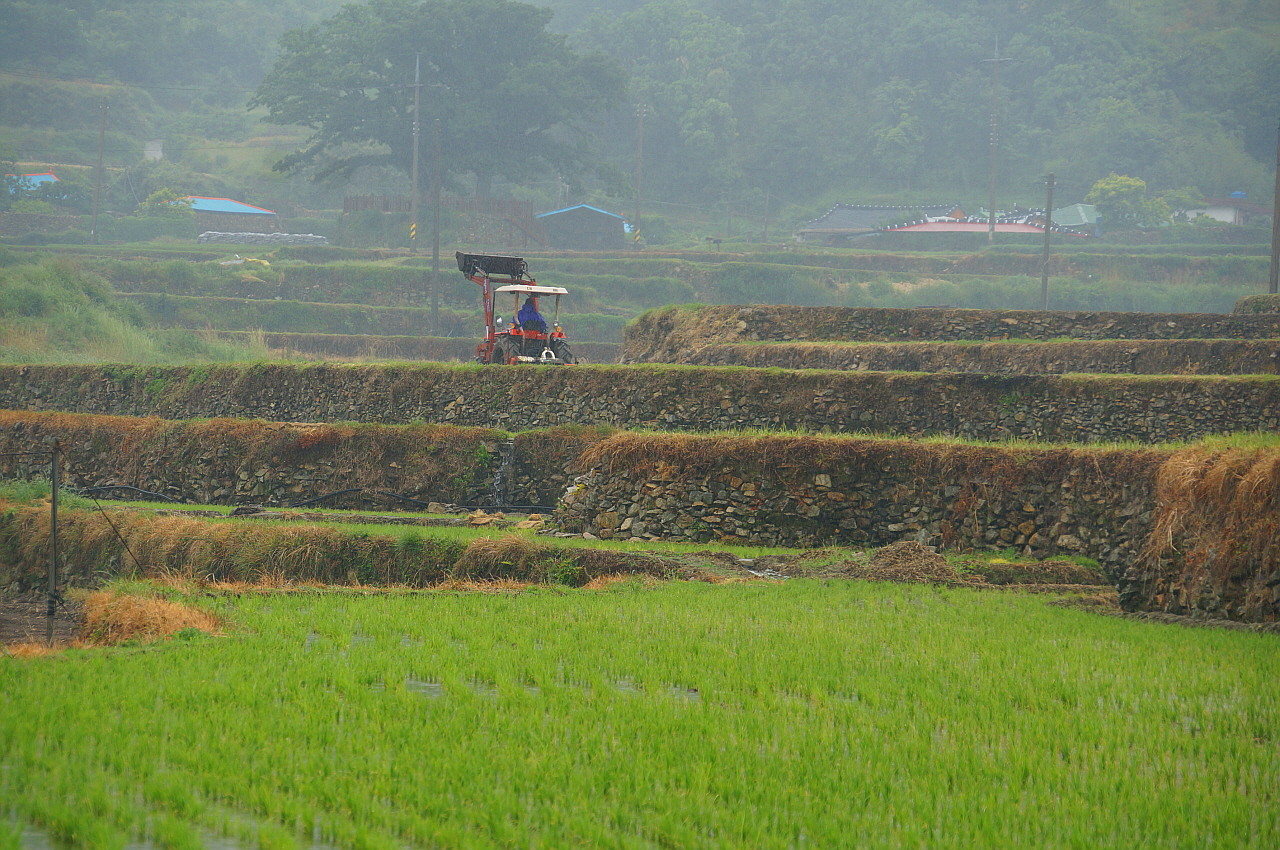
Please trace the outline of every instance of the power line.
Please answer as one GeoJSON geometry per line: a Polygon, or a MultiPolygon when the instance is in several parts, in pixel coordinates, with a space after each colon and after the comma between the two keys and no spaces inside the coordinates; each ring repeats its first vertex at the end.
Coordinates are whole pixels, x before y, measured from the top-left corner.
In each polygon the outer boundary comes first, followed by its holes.
{"type": "Polygon", "coordinates": [[[116,81],[109,83],[104,83],[77,78],[68,78],[36,73],[13,71],[0,69],[0,76],[9,76],[44,80],[79,85],[86,85],[103,88],[125,88],[153,91],[198,92],[229,92],[252,93],[257,92],[256,88],[240,88],[223,86],[187,87],[148,85],[116,81]]]}
{"type": "MultiPolygon", "coordinates": [[[[189,147],[182,147],[182,152],[193,151],[211,151],[234,150],[261,149],[298,147],[304,142],[279,142],[281,143],[245,144],[232,143],[224,145],[189,147]]],[[[43,155],[44,151],[27,148],[21,148],[16,151],[21,154],[35,156],[43,155]]],[[[136,153],[138,148],[127,148],[117,149],[105,148],[104,153],[136,153]]]]}

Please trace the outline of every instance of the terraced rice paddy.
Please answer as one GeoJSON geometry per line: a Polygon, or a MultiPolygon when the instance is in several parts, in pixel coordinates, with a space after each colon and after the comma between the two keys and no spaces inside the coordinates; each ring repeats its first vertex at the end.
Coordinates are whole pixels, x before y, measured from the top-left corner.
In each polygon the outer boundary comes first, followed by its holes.
{"type": "Polygon", "coordinates": [[[81,846],[115,848],[145,838],[156,847],[186,848],[222,832],[247,846],[438,847],[1273,847],[1280,843],[1280,659],[1274,635],[1182,628],[1099,616],[1050,604],[1040,596],[818,580],[715,585],[629,581],[598,591],[546,588],[503,594],[315,592],[196,596],[192,601],[223,618],[225,637],[182,636],[166,643],[73,651],[40,659],[0,658],[0,794],[9,815],[81,846]]]}

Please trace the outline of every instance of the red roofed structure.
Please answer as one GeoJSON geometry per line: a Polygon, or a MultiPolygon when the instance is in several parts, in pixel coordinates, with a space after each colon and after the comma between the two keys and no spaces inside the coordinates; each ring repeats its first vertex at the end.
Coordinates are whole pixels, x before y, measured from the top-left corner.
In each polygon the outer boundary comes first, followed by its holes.
{"type": "MultiPolygon", "coordinates": [[[[989,224],[985,221],[924,221],[883,228],[883,232],[988,232],[989,224]]],[[[997,222],[994,227],[996,233],[1044,234],[1044,225],[1017,222],[997,222]]],[[[1086,235],[1054,226],[1054,233],[1082,237],[1086,235]]]]}

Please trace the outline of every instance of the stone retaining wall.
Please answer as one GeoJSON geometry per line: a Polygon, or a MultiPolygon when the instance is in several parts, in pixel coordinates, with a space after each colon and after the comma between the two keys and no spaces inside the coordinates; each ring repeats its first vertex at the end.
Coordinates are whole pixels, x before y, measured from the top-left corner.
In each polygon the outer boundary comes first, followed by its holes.
{"type": "MultiPolygon", "coordinates": [[[[423,501],[476,505],[532,505],[553,507],[579,470],[576,459],[585,447],[606,437],[609,432],[592,429],[551,429],[511,435],[487,429],[421,425],[328,426],[245,420],[173,421],[150,418],[0,411],[0,453],[47,450],[56,438],[64,441],[63,476],[72,488],[121,484],[160,494],[185,503],[288,505],[358,486],[366,492],[324,501],[328,507],[415,509],[412,504],[375,494],[380,489],[423,501]]],[[[48,478],[48,455],[0,457],[0,479],[48,478]]]]}
{"type": "Polygon", "coordinates": [[[79,216],[31,214],[6,212],[0,212],[0,238],[10,238],[22,236],[31,233],[59,233],[76,228],[80,222],[79,216]]]}
{"type": "MultiPolygon", "coordinates": [[[[325,501],[325,506],[359,508],[373,504],[393,508],[411,507],[404,502],[375,494],[379,489],[425,501],[492,504],[492,485],[505,435],[482,429],[457,429],[434,426],[327,426],[239,420],[176,422],[161,419],[0,412],[0,453],[49,449],[56,438],[63,442],[62,471],[66,485],[73,488],[123,484],[187,503],[289,505],[350,488],[362,488],[367,492],[325,501]]],[[[0,457],[0,478],[32,479],[49,476],[49,456],[0,457]]]]}
{"type": "Polygon", "coordinates": [[[365,366],[260,364],[213,367],[0,366],[0,410],[50,410],[181,419],[232,416],[295,422],[427,422],[496,428],[511,432],[563,425],[702,431],[756,428],[920,436],[949,435],[984,441],[1023,438],[1060,442],[1135,441],[1154,443],[1248,430],[1280,431],[1280,380],[1270,376],[1150,378],[1071,376],[1005,376],[762,370],[668,366],[527,368],[430,365],[365,366]]]}
{"type": "Polygon", "coordinates": [[[1169,456],[1166,452],[1004,449],[875,440],[774,440],[770,447],[757,440],[720,441],[715,438],[683,438],[683,460],[666,457],[660,449],[636,450],[623,438],[601,443],[603,459],[567,493],[557,516],[568,529],[588,532],[602,538],[681,539],[705,543],[809,547],[846,543],[880,546],[905,539],[961,551],[1014,549],[1037,558],[1067,555],[1089,556],[1118,576],[1146,541],[1155,504],[1154,473],[1169,456]]]}
{"type": "Polygon", "coordinates": [[[1110,340],[1031,343],[786,343],[709,345],[687,356],[688,363],[701,365],[828,369],[865,371],[958,372],[982,374],[1058,374],[1079,373],[1192,375],[1269,374],[1280,372],[1280,340],[1110,340]]]}
{"type": "MultiPolygon", "coordinates": [[[[1,412],[0,454],[46,449],[55,438],[63,441],[65,482],[72,487],[122,483],[189,502],[281,506],[357,486],[367,492],[325,503],[337,507],[392,509],[406,504],[373,493],[381,489],[425,501],[553,506],[566,493],[556,514],[565,528],[606,538],[811,547],[843,543],[876,546],[907,539],[955,550],[1014,550],[1033,557],[1080,555],[1095,559],[1118,581],[1127,610],[1163,611],[1264,622],[1280,618],[1280,545],[1275,544],[1276,494],[1252,484],[1261,470],[1273,487],[1280,478],[1280,461],[1273,450],[1256,449],[1231,462],[1230,475],[1217,475],[1218,455],[1195,448],[1183,452],[1024,448],[829,437],[720,437],[611,433],[605,429],[559,429],[515,434],[437,426],[313,425],[237,420],[190,422],[67,414],[1,412]],[[1212,498],[1189,502],[1168,489],[1197,479],[1211,483],[1212,498]],[[1228,563],[1231,540],[1255,540],[1244,561],[1228,563]]],[[[48,477],[48,456],[0,457],[0,478],[48,477]]]]}
{"type": "Polygon", "coordinates": [[[1085,340],[1122,339],[1280,339],[1280,314],[1146,314],[1142,313],[1005,311],[954,309],[894,309],[773,306],[707,306],[695,308],[674,307],[648,312],[625,330],[623,362],[685,362],[706,345],[756,341],[833,341],[854,342],[1045,340],[1065,338],[1085,340]]]}
{"type": "MultiPolygon", "coordinates": [[[[263,333],[261,337],[268,348],[292,353],[337,358],[341,357],[404,360],[473,362],[477,339],[407,336],[385,336],[345,334],[263,333]]],[[[586,363],[611,363],[616,361],[620,347],[618,343],[576,342],[571,343],[576,357],[586,363]]],[[[257,338],[259,331],[221,331],[216,334],[221,338],[238,342],[257,338]]]]}

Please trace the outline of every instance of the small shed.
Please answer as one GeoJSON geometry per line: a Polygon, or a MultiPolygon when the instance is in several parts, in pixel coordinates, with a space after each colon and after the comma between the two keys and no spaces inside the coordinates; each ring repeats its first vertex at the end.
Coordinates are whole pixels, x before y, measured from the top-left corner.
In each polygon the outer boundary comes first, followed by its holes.
{"type": "Polygon", "coordinates": [[[616,250],[626,246],[625,221],[622,216],[585,204],[537,214],[536,218],[543,226],[549,248],[584,251],[605,250],[616,250]]]}
{"type": "Polygon", "coordinates": [[[277,214],[273,211],[230,199],[195,196],[187,196],[186,200],[191,202],[198,231],[239,232],[256,232],[265,233],[278,232],[280,228],[277,214]]]}

